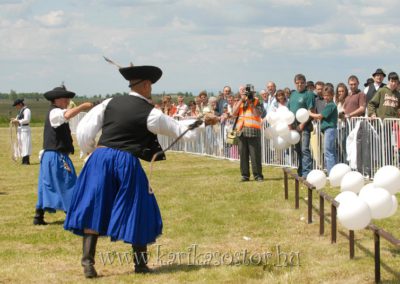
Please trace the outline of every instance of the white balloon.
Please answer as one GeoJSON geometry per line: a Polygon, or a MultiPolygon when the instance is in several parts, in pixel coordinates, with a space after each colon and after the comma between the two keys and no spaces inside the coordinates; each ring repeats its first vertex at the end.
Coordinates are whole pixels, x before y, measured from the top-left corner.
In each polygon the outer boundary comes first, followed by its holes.
{"type": "Polygon", "coordinates": [[[279,114],[275,113],[277,112],[270,111],[272,112],[268,112],[266,116],[267,122],[272,126],[274,126],[277,122],[279,118],[279,114]]]}
{"type": "Polygon", "coordinates": [[[340,203],[349,201],[350,200],[356,198],[358,198],[357,194],[351,191],[345,191],[340,193],[335,197],[335,200],[340,203]]]}
{"type": "Polygon", "coordinates": [[[364,178],[362,174],[358,172],[354,171],[353,171],[346,173],[343,177],[340,184],[341,190],[342,191],[352,191],[356,193],[358,193],[364,185],[364,178]]]}
{"type": "Polygon", "coordinates": [[[295,130],[290,130],[288,134],[284,138],[288,143],[293,145],[297,144],[300,140],[300,134],[295,130]]]}
{"type": "Polygon", "coordinates": [[[302,108],[298,109],[296,113],[296,117],[297,121],[300,121],[298,122],[302,123],[306,122],[309,118],[309,114],[308,110],[304,109],[305,108],[302,108]]]}
{"type": "Polygon", "coordinates": [[[282,150],[288,147],[289,147],[289,145],[282,137],[278,136],[277,136],[273,138],[273,147],[278,150],[282,150]]]}
{"type": "Polygon", "coordinates": [[[267,127],[264,131],[264,134],[267,139],[272,139],[278,135],[276,132],[275,128],[270,126],[271,127],[267,127]]]}
{"type": "Polygon", "coordinates": [[[324,172],[320,170],[313,170],[309,172],[306,179],[310,184],[314,185],[317,190],[319,190],[325,187],[326,183],[326,176],[324,172]]]}
{"type": "Polygon", "coordinates": [[[384,166],[379,169],[376,173],[374,177],[374,181],[373,182],[376,187],[381,187],[387,190],[392,194],[395,194],[400,191],[400,171],[397,167],[388,165],[389,166],[384,166]]]}
{"type": "Polygon", "coordinates": [[[343,226],[349,230],[360,230],[365,228],[370,223],[371,219],[371,214],[369,206],[362,200],[358,197],[345,201],[342,201],[339,206],[337,212],[337,217],[339,221],[343,226]]]}
{"type": "Polygon", "coordinates": [[[286,122],[278,122],[274,127],[279,136],[283,137],[284,136],[288,135],[289,131],[290,131],[288,125],[287,126],[286,122]]]}
{"type": "Polygon", "coordinates": [[[392,207],[391,211],[388,216],[389,217],[395,214],[397,210],[398,206],[398,201],[395,195],[390,196],[392,197],[392,207]]]}
{"type": "Polygon", "coordinates": [[[391,212],[393,206],[392,199],[392,195],[385,189],[377,187],[365,187],[360,191],[359,198],[366,202],[370,209],[371,213],[371,217],[374,219],[382,219],[388,217],[391,212]]]}
{"type": "Polygon", "coordinates": [[[345,174],[351,171],[351,169],[349,165],[343,163],[339,163],[332,167],[331,172],[330,170],[329,177],[330,185],[333,187],[340,186],[341,181],[345,174]]]}
{"type": "Polygon", "coordinates": [[[280,114],[281,116],[283,113],[290,112],[288,108],[286,106],[280,105],[279,106],[276,110],[276,112],[280,114]]]}
{"type": "Polygon", "coordinates": [[[295,120],[295,116],[292,112],[288,111],[282,114],[284,120],[286,121],[287,125],[291,125],[295,120]]]}

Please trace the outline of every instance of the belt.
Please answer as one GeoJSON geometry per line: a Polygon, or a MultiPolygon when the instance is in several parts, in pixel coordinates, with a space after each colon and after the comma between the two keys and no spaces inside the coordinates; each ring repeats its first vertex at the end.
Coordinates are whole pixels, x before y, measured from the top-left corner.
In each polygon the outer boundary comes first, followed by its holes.
{"type": "Polygon", "coordinates": [[[29,124],[23,124],[20,126],[29,126],[29,124]]]}

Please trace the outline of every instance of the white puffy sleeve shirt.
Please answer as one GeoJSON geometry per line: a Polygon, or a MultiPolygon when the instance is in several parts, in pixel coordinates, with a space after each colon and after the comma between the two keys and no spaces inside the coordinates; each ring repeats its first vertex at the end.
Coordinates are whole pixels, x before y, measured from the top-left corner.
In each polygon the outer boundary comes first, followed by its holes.
{"type": "MultiPolygon", "coordinates": [[[[82,118],[77,127],[76,134],[77,142],[83,153],[89,153],[93,152],[96,146],[96,136],[102,127],[104,116],[104,112],[108,104],[113,99],[111,98],[104,101],[92,109],[82,118]]],[[[194,122],[196,120],[191,120],[177,121],[170,117],[164,114],[159,109],[153,108],[150,113],[147,119],[147,129],[154,134],[158,134],[168,136],[175,138],[181,135],[183,132],[187,130],[188,125],[194,122]]],[[[195,138],[198,134],[198,129],[187,132],[183,137],[184,140],[190,140],[195,138]]],[[[149,101],[138,93],[132,92],[129,95],[135,96],[147,101],[149,101]]]]}
{"type": "Polygon", "coordinates": [[[31,119],[31,112],[29,108],[25,108],[23,111],[23,118],[18,120],[20,126],[21,126],[25,124],[29,124],[31,119]]]}

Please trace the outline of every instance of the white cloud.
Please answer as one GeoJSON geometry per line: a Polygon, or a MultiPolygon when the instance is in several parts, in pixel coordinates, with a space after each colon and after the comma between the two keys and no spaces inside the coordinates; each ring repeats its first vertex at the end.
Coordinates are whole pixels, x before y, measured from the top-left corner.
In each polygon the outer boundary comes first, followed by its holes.
{"type": "Polygon", "coordinates": [[[64,11],[60,10],[55,10],[57,11],[51,11],[45,15],[37,16],[34,17],[37,21],[43,25],[43,26],[52,28],[53,27],[58,27],[65,26],[66,24],[66,20],[64,11]]]}

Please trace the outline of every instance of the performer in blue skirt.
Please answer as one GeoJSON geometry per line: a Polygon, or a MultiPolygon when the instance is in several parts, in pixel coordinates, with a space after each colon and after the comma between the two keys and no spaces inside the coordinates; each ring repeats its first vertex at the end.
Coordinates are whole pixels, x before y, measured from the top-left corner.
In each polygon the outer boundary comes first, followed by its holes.
{"type": "MultiPolygon", "coordinates": [[[[157,134],[167,135],[176,138],[186,131],[188,123],[175,120],[154,107],[151,100],[152,84],[159,80],[162,74],[161,68],[153,66],[133,66],[119,69],[124,78],[130,82],[131,91],[129,95],[113,97],[104,101],[92,109],[80,122],[77,128],[77,137],[78,143],[84,153],[92,153],[84,166],[75,186],[70,207],[63,227],[83,237],[83,254],[81,263],[84,268],[84,275],[88,278],[96,277],[97,273],[94,267],[96,246],[98,236],[109,236],[112,241],[121,240],[132,245],[136,273],[146,273],[151,271],[147,265],[147,245],[155,242],[156,238],[162,233],[162,220],[157,202],[141,165],[140,159],[150,161],[154,154],[162,150],[157,139],[157,134]],[[102,133],[96,147],[95,138],[100,129],[102,133]]],[[[191,130],[185,134],[184,139],[194,138],[198,135],[197,130],[191,130]]],[[[218,120],[211,116],[205,119],[205,124],[215,124],[218,120]]],[[[163,153],[156,160],[166,159],[163,153]]]]}
{"type": "Polygon", "coordinates": [[[34,225],[44,225],[48,224],[44,220],[44,212],[47,211],[52,213],[58,210],[68,211],[71,199],[72,189],[76,181],[76,175],[74,167],[68,155],[74,152],[70,128],[69,127],[68,120],[82,111],[90,109],[94,104],[87,102],[82,104],[77,107],[67,110],[70,99],[75,96],[75,93],[68,91],[63,85],[43,94],[47,100],[51,101],[51,105],[46,117],[44,129],[43,152],[40,163],[40,170],[38,184],[38,197],[35,214],[33,222],[34,225]]]}

